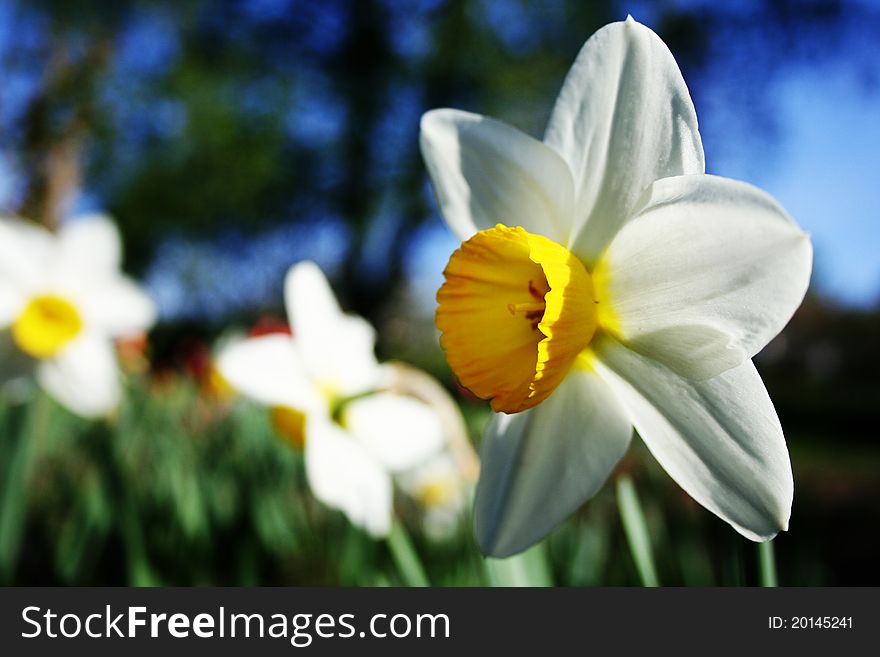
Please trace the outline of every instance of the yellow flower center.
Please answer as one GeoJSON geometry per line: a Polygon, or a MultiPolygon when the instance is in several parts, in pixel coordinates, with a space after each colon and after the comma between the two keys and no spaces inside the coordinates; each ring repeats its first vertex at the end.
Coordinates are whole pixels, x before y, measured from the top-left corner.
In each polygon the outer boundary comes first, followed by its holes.
{"type": "Polygon", "coordinates": [[[288,442],[294,447],[298,449],[303,449],[305,445],[305,431],[306,415],[300,411],[291,407],[281,406],[275,406],[270,409],[270,415],[273,426],[278,433],[288,442]]]}
{"type": "Polygon", "coordinates": [[[510,228],[500,224],[494,228],[478,232],[453,253],[444,273],[446,279],[437,296],[436,324],[442,333],[441,342],[453,371],[461,383],[481,398],[490,399],[495,412],[515,413],[531,408],[546,399],[561,382],[578,356],[589,344],[597,328],[597,309],[592,280],[582,263],[564,247],[542,236],[530,234],[521,227],[510,228]]]}
{"type": "Polygon", "coordinates": [[[431,508],[444,506],[452,500],[456,491],[456,485],[454,479],[448,478],[437,478],[421,485],[414,493],[415,499],[424,507],[431,508]]]}
{"type": "Polygon", "coordinates": [[[70,302],[58,296],[48,294],[32,298],[11,327],[12,336],[21,350],[38,359],[49,358],[57,354],[80,333],[83,324],[80,314],[70,302]]]}

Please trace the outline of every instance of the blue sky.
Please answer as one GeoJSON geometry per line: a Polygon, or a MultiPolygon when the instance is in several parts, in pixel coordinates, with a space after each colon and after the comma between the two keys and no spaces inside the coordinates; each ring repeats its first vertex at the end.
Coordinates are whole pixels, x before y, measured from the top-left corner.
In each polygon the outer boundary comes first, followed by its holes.
{"type": "MultiPolygon", "coordinates": [[[[867,90],[854,79],[844,64],[826,69],[806,69],[780,83],[780,110],[782,131],[776,164],[753,181],[774,194],[805,229],[812,233],[815,251],[814,284],[819,291],[846,304],[865,306],[880,302],[880,92],[867,90]]],[[[732,162],[719,164],[736,177],[738,165],[732,162]]]]}

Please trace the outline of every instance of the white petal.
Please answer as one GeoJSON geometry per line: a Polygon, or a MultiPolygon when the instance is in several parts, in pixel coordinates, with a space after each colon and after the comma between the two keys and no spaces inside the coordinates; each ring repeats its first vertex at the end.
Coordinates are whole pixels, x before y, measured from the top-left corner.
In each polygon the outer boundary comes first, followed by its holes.
{"type": "Polygon", "coordinates": [[[450,109],[428,111],[422,118],[420,142],[422,151],[443,216],[457,236],[464,241],[477,231],[493,227],[499,223],[511,226],[521,226],[530,232],[542,234],[555,241],[565,244],[569,236],[573,215],[574,190],[570,170],[558,154],[539,141],[506,124],[478,115],[450,109]]]}
{"type": "Polygon", "coordinates": [[[596,258],[627,219],[644,189],[655,180],[668,176],[705,172],[704,156],[694,107],[676,62],[667,47],[655,33],[631,19],[611,24],[597,31],[584,45],[566,79],[558,98],[545,134],[545,142],[557,150],[568,163],[573,173],[575,189],[575,217],[570,248],[588,264],[596,258]]]}
{"type": "Polygon", "coordinates": [[[632,431],[629,420],[605,383],[593,371],[573,370],[548,400],[533,409],[514,415],[499,414],[494,417],[483,440],[481,473],[477,489],[475,507],[475,527],[477,539],[483,552],[491,556],[503,557],[522,551],[542,538],[598,490],[627,449],[632,431]]]}
{"type": "Polygon", "coordinates": [[[428,537],[437,540],[442,540],[451,536],[459,527],[470,493],[470,484],[464,477],[456,462],[448,451],[443,451],[424,463],[413,469],[395,476],[395,480],[403,491],[418,503],[422,511],[422,526],[428,537]]]}
{"type": "Polygon", "coordinates": [[[85,292],[80,294],[83,311],[90,323],[113,337],[125,337],[145,332],[155,323],[157,315],[156,304],[137,283],[126,277],[114,273],[91,283],[85,292]]]}
{"type": "Polygon", "coordinates": [[[605,336],[596,342],[600,372],[613,388],[629,411],[636,429],[654,456],[675,481],[699,503],[729,523],[740,533],[751,540],[768,540],[788,526],[793,493],[793,481],[788,452],[776,412],[759,375],[750,360],[708,381],[696,382],[684,379],[659,363],[629,350],[612,339],[605,336]]]}
{"type": "Polygon", "coordinates": [[[90,215],[71,219],[62,225],[57,236],[57,252],[56,271],[64,275],[86,278],[104,277],[118,271],[121,265],[121,239],[116,225],[108,218],[102,215],[90,215]]]}
{"type": "Polygon", "coordinates": [[[41,361],[38,366],[37,377],[40,384],[50,395],[73,412],[84,417],[97,417],[107,415],[115,409],[119,402],[121,394],[120,376],[112,343],[101,336],[86,333],[79,336],[54,358],[41,361]]]}
{"type": "Polygon", "coordinates": [[[386,536],[390,530],[392,510],[392,489],[390,476],[371,456],[362,444],[337,426],[319,416],[311,416],[307,419],[305,452],[307,476],[311,488],[316,497],[327,505],[342,511],[352,523],[364,529],[375,537],[386,536]]]}
{"type": "Polygon", "coordinates": [[[284,406],[307,412],[326,412],[326,405],[307,379],[304,366],[293,339],[288,335],[272,334],[247,339],[232,343],[225,347],[218,356],[217,363],[220,372],[233,388],[245,396],[267,406],[284,406]]]}
{"type": "Polygon", "coordinates": [[[448,451],[444,450],[437,453],[410,469],[397,474],[395,480],[406,494],[415,498],[419,498],[420,494],[425,488],[435,484],[440,484],[448,495],[438,500],[431,502],[444,506],[448,505],[458,507],[463,500],[467,483],[453,457],[448,451]]]}
{"type": "Polygon", "coordinates": [[[52,235],[41,226],[24,220],[2,217],[0,221],[0,278],[19,288],[31,289],[38,286],[45,277],[45,269],[51,258],[53,246],[52,235]]]}
{"type": "Polygon", "coordinates": [[[350,402],[343,411],[343,425],[387,468],[395,472],[414,467],[423,462],[440,450],[444,443],[443,428],[439,418],[429,406],[413,398],[389,393],[378,393],[350,402]]]}
{"type": "Polygon", "coordinates": [[[682,376],[701,379],[712,377],[753,356],[781,331],[801,302],[808,287],[812,261],[811,240],[769,195],[746,183],[705,175],[669,178],[655,182],[646,193],[634,219],[620,231],[601,260],[600,269],[607,266],[611,307],[619,319],[621,336],[629,347],[664,363],[682,376]]]}
{"type": "Polygon", "coordinates": [[[375,387],[380,371],[374,352],[375,331],[363,318],[342,313],[324,274],[317,265],[311,262],[301,262],[290,269],[286,277],[285,294],[287,310],[293,331],[309,376],[319,384],[342,396],[356,395],[375,387]]]}
{"type": "Polygon", "coordinates": [[[0,329],[7,327],[14,322],[26,302],[26,298],[21,286],[15,284],[12,280],[0,277],[0,329]]]}

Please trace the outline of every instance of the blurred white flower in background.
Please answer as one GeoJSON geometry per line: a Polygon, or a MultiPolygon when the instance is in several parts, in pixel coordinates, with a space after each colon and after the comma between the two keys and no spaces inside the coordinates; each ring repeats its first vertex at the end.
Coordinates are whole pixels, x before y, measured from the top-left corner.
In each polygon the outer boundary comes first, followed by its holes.
{"type": "Polygon", "coordinates": [[[418,506],[420,524],[426,535],[435,540],[443,540],[455,535],[465,514],[466,507],[472,499],[474,485],[479,475],[479,460],[471,443],[468,430],[458,406],[452,397],[438,381],[423,371],[400,362],[393,362],[384,366],[385,374],[383,388],[401,394],[409,394],[429,405],[442,424],[445,440],[442,450],[433,454],[428,460],[398,474],[396,480],[400,488],[418,506]]]}
{"type": "Polygon", "coordinates": [[[66,222],[56,235],[33,223],[14,218],[0,218],[0,382],[32,374],[45,391],[73,412],[85,417],[105,416],[115,409],[121,397],[121,383],[113,339],[136,336],[148,330],[157,318],[154,303],[138,285],[121,273],[121,241],[115,225],[103,216],[91,215],[66,222]]]}
{"type": "Polygon", "coordinates": [[[340,510],[355,524],[378,538],[389,534],[393,510],[393,475],[413,470],[444,450],[445,437],[442,419],[429,405],[415,398],[387,389],[392,366],[380,365],[374,354],[375,331],[363,318],[343,313],[322,271],[312,262],[301,262],[290,269],[285,282],[285,301],[293,335],[273,334],[246,339],[231,345],[218,356],[219,372],[239,393],[271,408],[275,428],[294,445],[304,448],[308,484],[317,498],[329,506],[340,510]]]}
{"type": "Polygon", "coordinates": [[[418,504],[422,511],[422,523],[426,534],[433,539],[443,539],[455,534],[467,503],[471,482],[465,476],[460,464],[456,462],[449,450],[439,453],[429,460],[399,475],[398,480],[401,489],[418,504]]]}
{"type": "Polygon", "coordinates": [[[496,412],[482,443],[482,471],[476,494],[475,530],[484,553],[508,556],[538,541],[598,490],[626,451],[634,426],[659,463],[693,498],[751,540],[766,541],[788,526],[794,484],[787,448],[775,409],[751,360],[787,323],[807,291],[812,263],[810,238],[772,197],[748,184],[705,174],[704,155],[694,107],[673,55],[654,32],[630,19],[603,27],[587,41],[566,78],[542,142],[487,117],[449,109],[434,110],[422,117],[421,147],[443,215],[463,244],[449,259],[436,316],[448,362],[464,386],[490,402],[496,412]]]}

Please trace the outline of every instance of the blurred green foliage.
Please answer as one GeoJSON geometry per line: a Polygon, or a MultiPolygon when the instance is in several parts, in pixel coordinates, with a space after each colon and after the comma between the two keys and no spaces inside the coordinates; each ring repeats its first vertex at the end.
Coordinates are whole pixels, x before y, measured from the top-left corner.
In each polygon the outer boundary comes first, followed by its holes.
{"type": "MultiPolygon", "coordinates": [[[[384,546],[350,525],[341,514],[319,505],[307,488],[301,455],[275,436],[266,410],[241,402],[232,404],[206,398],[190,380],[175,379],[164,382],[135,381],[117,417],[98,424],[77,418],[41,394],[30,404],[4,407],[0,419],[2,478],[0,482],[0,581],[6,584],[78,584],[189,585],[224,584],[371,585],[400,582],[384,546]]],[[[474,549],[462,550],[470,535],[464,532],[431,548],[432,575],[436,582],[479,581],[480,561],[474,549]]]]}
{"type": "MultiPolygon", "coordinates": [[[[0,584],[177,585],[396,585],[409,583],[388,545],[352,527],[342,515],[317,502],[306,485],[302,456],[274,434],[267,411],[240,400],[230,401],[207,396],[192,380],[180,376],[154,380],[133,377],[124,403],[116,417],[98,424],[75,417],[40,393],[30,403],[0,406],[0,584]]],[[[614,484],[610,484],[536,549],[506,562],[483,559],[475,545],[468,518],[446,539],[429,538],[420,528],[418,511],[404,496],[397,495],[397,514],[432,585],[452,586],[499,584],[637,585],[641,582],[619,514],[614,484]]],[[[880,461],[874,449],[832,457],[803,443],[798,433],[789,433],[798,490],[791,531],[775,541],[782,585],[854,583],[874,581],[862,567],[872,559],[870,537],[863,535],[864,545],[824,539],[838,508],[850,508],[852,528],[877,517],[876,471],[880,461]],[[859,506],[852,496],[868,494],[859,506]],[[838,562],[848,554],[850,569],[838,562]]],[[[675,485],[638,442],[617,470],[635,481],[660,582],[665,585],[755,585],[758,581],[758,549],[694,502],[675,485]]],[[[488,415],[484,406],[462,406],[476,437],[488,415]]]]}

